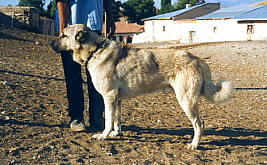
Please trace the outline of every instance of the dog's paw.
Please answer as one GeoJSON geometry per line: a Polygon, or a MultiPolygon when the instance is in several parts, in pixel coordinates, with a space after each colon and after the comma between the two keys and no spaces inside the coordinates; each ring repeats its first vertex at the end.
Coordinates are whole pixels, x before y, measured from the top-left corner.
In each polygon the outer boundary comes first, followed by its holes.
{"type": "Polygon", "coordinates": [[[99,140],[103,140],[107,138],[105,137],[101,134],[95,134],[91,137],[96,139],[99,140]]]}
{"type": "Polygon", "coordinates": [[[115,137],[119,135],[119,132],[117,131],[113,131],[108,135],[111,137],[115,137]]]}
{"type": "Polygon", "coordinates": [[[186,148],[189,149],[193,150],[198,148],[198,145],[190,143],[190,144],[187,145],[186,148]]]}

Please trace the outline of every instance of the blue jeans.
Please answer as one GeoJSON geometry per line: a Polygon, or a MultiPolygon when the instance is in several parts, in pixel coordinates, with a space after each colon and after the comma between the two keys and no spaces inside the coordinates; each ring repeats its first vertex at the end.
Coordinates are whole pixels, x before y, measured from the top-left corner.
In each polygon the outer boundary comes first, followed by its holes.
{"type": "MultiPolygon", "coordinates": [[[[62,61],[63,65],[67,91],[68,107],[69,115],[72,121],[73,120],[77,119],[79,120],[83,120],[84,100],[84,95],[82,86],[83,82],[82,76],[81,73],[81,65],[73,61],[71,53],[66,51],[61,53],[62,61]]],[[[86,68],[87,81],[89,98],[89,118],[90,116],[89,122],[91,126],[95,126],[99,128],[103,129],[104,125],[103,110],[104,112],[104,104],[102,96],[97,92],[92,83],[90,74],[86,68]]]]}

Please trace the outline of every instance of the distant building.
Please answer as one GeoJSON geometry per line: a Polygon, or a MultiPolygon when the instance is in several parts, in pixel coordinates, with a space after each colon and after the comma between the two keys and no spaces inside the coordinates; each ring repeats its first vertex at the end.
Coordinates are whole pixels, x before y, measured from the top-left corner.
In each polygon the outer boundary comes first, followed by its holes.
{"type": "MultiPolygon", "coordinates": [[[[244,6],[225,8],[203,16],[198,18],[194,27],[195,34],[192,42],[203,42],[226,41],[233,41],[256,40],[267,40],[267,5],[262,6],[244,6]]],[[[184,35],[180,42],[190,42],[188,36],[184,35]]]]}
{"type": "Polygon", "coordinates": [[[43,33],[41,34],[54,35],[55,33],[54,28],[54,24],[53,20],[48,19],[44,18],[40,18],[40,11],[36,8],[32,7],[18,6],[0,6],[0,15],[1,19],[0,23],[2,23],[8,26],[25,29],[36,32],[43,33]]]}
{"type": "Polygon", "coordinates": [[[192,7],[189,6],[191,5],[187,5],[187,8],[168,13],[163,14],[152,17],[146,18],[143,19],[145,27],[145,33],[142,34],[137,36],[134,36],[134,42],[152,42],[175,41],[179,41],[181,38],[180,27],[181,29],[181,23],[195,23],[195,18],[196,18],[220,9],[220,4],[218,3],[206,3],[204,4],[196,5],[192,7]]]}
{"type": "Polygon", "coordinates": [[[260,40],[267,40],[267,5],[245,6],[231,7],[227,8],[223,8],[219,10],[215,6],[217,5],[212,6],[207,4],[204,4],[191,7],[173,12],[144,19],[145,23],[145,32],[140,35],[134,37],[133,41],[136,43],[141,42],[160,42],[173,41],[182,43],[205,42],[228,41],[260,40]],[[193,12],[196,14],[191,17],[184,17],[184,12],[188,12],[188,15],[193,12]],[[202,10],[206,10],[206,14],[202,15],[197,15],[197,13],[203,13],[202,10]],[[206,8],[211,8],[216,11],[211,12],[206,8]],[[194,11],[198,8],[198,12],[194,11]]]}
{"type": "Polygon", "coordinates": [[[54,25],[54,21],[50,19],[44,18],[40,18],[40,24],[39,29],[40,33],[48,35],[50,35],[54,36],[56,33],[54,25]]]}
{"type": "Polygon", "coordinates": [[[9,16],[9,20],[6,16],[6,24],[11,26],[18,27],[24,26],[32,29],[39,30],[39,15],[40,11],[37,8],[20,6],[0,6],[0,12],[1,12],[7,16],[9,16]],[[19,21],[22,24],[14,24],[14,21],[15,19],[19,21]]]}
{"type": "MultiPolygon", "coordinates": [[[[114,37],[113,39],[119,42],[127,43],[131,43],[134,35],[137,34],[144,32],[144,26],[136,24],[137,23],[120,22],[115,22],[116,29],[115,32],[114,37]]],[[[105,27],[103,25],[103,34],[104,32],[105,27]]]]}

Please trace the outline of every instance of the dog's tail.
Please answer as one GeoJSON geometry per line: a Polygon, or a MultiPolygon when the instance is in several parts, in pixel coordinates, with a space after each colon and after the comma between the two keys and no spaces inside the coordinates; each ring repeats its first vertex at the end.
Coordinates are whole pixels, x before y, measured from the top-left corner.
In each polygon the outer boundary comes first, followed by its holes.
{"type": "Polygon", "coordinates": [[[212,82],[210,72],[209,66],[207,64],[204,66],[203,75],[204,82],[202,89],[202,94],[208,99],[215,103],[221,103],[226,101],[229,100],[234,97],[234,88],[231,82],[223,80],[219,81],[216,85],[212,82]]]}

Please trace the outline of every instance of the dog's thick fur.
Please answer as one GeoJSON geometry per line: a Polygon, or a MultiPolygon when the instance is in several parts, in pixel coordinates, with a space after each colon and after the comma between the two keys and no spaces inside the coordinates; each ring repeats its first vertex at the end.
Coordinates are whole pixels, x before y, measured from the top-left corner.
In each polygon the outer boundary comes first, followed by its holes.
{"type": "Polygon", "coordinates": [[[198,106],[199,97],[203,95],[208,99],[216,103],[220,103],[233,98],[233,88],[230,82],[226,81],[221,81],[215,86],[211,80],[211,75],[209,67],[203,60],[187,52],[177,51],[177,53],[171,55],[165,54],[155,54],[150,51],[130,47],[117,42],[102,37],[88,28],[84,25],[73,25],[65,28],[62,34],[57,39],[53,40],[50,44],[53,50],[57,52],[68,51],[73,51],[73,60],[81,64],[85,64],[90,72],[94,86],[103,97],[105,106],[105,128],[102,134],[95,134],[92,138],[101,139],[105,139],[109,136],[114,137],[121,134],[121,100],[153,92],[159,92],[168,93],[174,90],[179,103],[181,107],[189,118],[193,125],[194,129],[194,136],[192,141],[187,148],[194,149],[198,147],[204,128],[204,124],[199,115],[198,106]]]}

